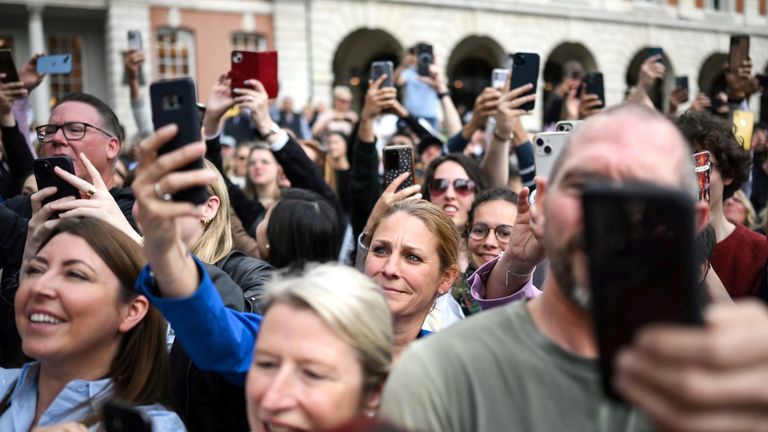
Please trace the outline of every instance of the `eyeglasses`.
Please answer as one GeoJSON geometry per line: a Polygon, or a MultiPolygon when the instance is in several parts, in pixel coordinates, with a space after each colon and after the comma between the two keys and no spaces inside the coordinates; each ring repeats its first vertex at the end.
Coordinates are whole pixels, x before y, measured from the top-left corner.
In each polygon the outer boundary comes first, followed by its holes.
{"type": "Polygon", "coordinates": [[[471,239],[479,241],[484,240],[492,229],[496,238],[501,243],[508,243],[510,239],[512,231],[512,226],[504,224],[500,224],[493,228],[484,223],[476,223],[469,228],[468,232],[471,239]]]}
{"type": "MultiPolygon", "coordinates": [[[[450,184],[450,180],[441,178],[434,178],[428,182],[428,189],[431,196],[435,197],[441,195],[447,191],[450,184]]],[[[471,179],[453,179],[453,187],[456,192],[461,195],[467,195],[476,191],[476,185],[471,179]]]]}
{"type": "Polygon", "coordinates": [[[52,141],[58,130],[61,129],[66,139],[72,141],[80,140],[84,138],[88,127],[93,128],[103,133],[109,137],[113,137],[113,134],[93,125],[82,122],[68,122],[61,125],[54,125],[52,124],[42,125],[35,128],[38,141],[47,142],[52,141]]]}

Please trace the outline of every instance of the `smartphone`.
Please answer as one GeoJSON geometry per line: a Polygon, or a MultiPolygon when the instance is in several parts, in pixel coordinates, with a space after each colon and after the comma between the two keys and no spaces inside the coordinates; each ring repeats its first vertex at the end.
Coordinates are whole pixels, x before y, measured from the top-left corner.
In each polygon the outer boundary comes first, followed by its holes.
{"type": "Polygon", "coordinates": [[[750,36],[742,34],[740,35],[732,35],[730,39],[729,62],[729,67],[731,71],[736,72],[737,68],[740,67],[743,62],[749,59],[750,36]]]}
{"type": "Polygon", "coordinates": [[[48,187],[54,186],[58,189],[55,194],[43,200],[42,203],[44,205],[62,198],[70,196],[76,199],[80,198],[80,191],[74,186],[68,183],[54,172],[54,168],[58,166],[62,169],[74,175],[75,173],[73,162],[68,156],[53,156],[34,160],[33,165],[33,170],[38,187],[38,190],[48,187]]]}
{"type": "Polygon", "coordinates": [[[51,75],[56,74],[69,74],[72,70],[72,58],[70,54],[60,54],[58,55],[49,55],[38,58],[36,62],[36,69],[38,74],[47,74],[51,75]]]}
{"type": "Polygon", "coordinates": [[[583,120],[564,120],[562,121],[558,121],[555,126],[555,130],[558,132],[571,132],[579,127],[583,122],[583,120]]]}
{"type": "Polygon", "coordinates": [[[698,199],[709,203],[710,199],[710,187],[711,165],[711,157],[709,151],[703,151],[693,154],[693,156],[695,166],[694,171],[696,175],[699,192],[698,199]]]}
{"type": "MultiPolygon", "coordinates": [[[[177,124],[178,132],[176,136],[158,150],[158,156],[201,140],[201,124],[196,101],[196,93],[194,83],[189,77],[155,82],[150,85],[150,92],[153,123],[156,130],[169,124],[177,124]]],[[[184,201],[199,204],[206,202],[208,198],[208,193],[203,185],[174,193],[172,198],[176,201],[184,201]]],[[[201,158],[180,169],[184,171],[203,168],[203,159],[201,158]]]]}
{"type": "Polygon", "coordinates": [[[756,74],[756,77],[758,81],[760,86],[764,89],[768,89],[768,75],[766,74],[756,74]]]}
{"type": "MultiPolygon", "coordinates": [[[[538,54],[534,53],[529,53],[519,52],[512,55],[511,77],[509,89],[514,89],[529,83],[533,85],[532,89],[524,95],[536,94],[539,71],[540,58],[538,54]]],[[[522,105],[520,108],[529,111],[534,109],[535,105],[535,100],[522,105]]]]}
{"type": "Polygon", "coordinates": [[[755,117],[754,113],[748,111],[736,110],[733,114],[733,119],[734,133],[742,147],[746,151],[750,151],[755,117]]]}
{"type": "Polygon", "coordinates": [[[553,166],[565,147],[571,134],[565,130],[560,132],[541,132],[533,136],[535,171],[537,176],[549,178],[553,166]]]}
{"type": "Polygon", "coordinates": [[[663,49],[659,47],[652,47],[647,49],[648,54],[648,58],[657,55],[661,55],[661,58],[657,61],[659,62],[663,62],[664,57],[663,49]]]}
{"type": "Polygon", "coordinates": [[[152,425],[149,416],[145,413],[124,402],[114,401],[109,401],[104,404],[103,411],[104,424],[107,432],[152,432],[152,425]]]}
{"type": "Polygon", "coordinates": [[[675,79],[675,89],[689,90],[689,85],[688,76],[676,76],[675,79]]]}
{"type": "Polygon", "coordinates": [[[11,50],[0,50],[0,73],[4,73],[6,75],[2,82],[7,83],[21,81],[19,76],[13,59],[11,50]]]}
{"type": "Polygon", "coordinates": [[[416,46],[417,64],[417,71],[418,75],[423,76],[430,76],[429,69],[434,60],[433,51],[433,46],[425,43],[421,43],[416,46]]]}
{"type": "Polygon", "coordinates": [[[496,68],[492,70],[491,79],[491,87],[499,89],[503,89],[506,83],[510,70],[505,68],[496,68]]]}
{"type": "Polygon", "coordinates": [[[395,86],[394,85],[393,69],[394,70],[393,62],[389,61],[376,61],[372,63],[371,68],[370,76],[372,81],[377,81],[382,75],[387,75],[387,79],[386,77],[379,88],[386,88],[395,86]]]}
{"type": "Polygon", "coordinates": [[[605,107],[605,94],[604,89],[603,74],[600,72],[589,72],[584,77],[584,88],[587,94],[596,94],[601,102],[599,106],[601,108],[605,107]]]}
{"type": "Polygon", "coordinates": [[[399,175],[406,172],[411,173],[409,177],[405,179],[397,189],[399,191],[413,185],[415,176],[414,169],[414,162],[413,147],[409,145],[397,145],[384,147],[383,152],[384,178],[384,188],[388,187],[399,175]]]}
{"type": "Polygon", "coordinates": [[[719,97],[718,98],[716,94],[715,96],[710,97],[710,111],[715,114],[719,114],[719,112],[720,108],[728,104],[724,101],[719,97]]]}
{"type": "Polygon", "coordinates": [[[582,204],[584,220],[584,236],[594,329],[598,346],[602,385],[606,395],[617,401],[623,400],[612,385],[615,356],[620,349],[633,341],[638,330],[651,323],[673,323],[693,325],[703,325],[702,310],[704,296],[697,283],[694,201],[684,192],[646,183],[607,184],[603,182],[584,186],[582,193],[582,204]]]}
{"type": "Polygon", "coordinates": [[[142,43],[142,39],[140,31],[136,30],[129,30],[127,33],[128,44],[128,48],[138,51],[143,51],[142,43]]]}
{"type": "Polygon", "coordinates": [[[231,66],[230,77],[232,80],[232,89],[245,87],[244,81],[251,79],[255,79],[261,82],[265,89],[270,99],[276,98],[279,90],[278,85],[278,56],[277,51],[264,51],[260,52],[242,51],[232,51],[231,56],[231,66]]]}

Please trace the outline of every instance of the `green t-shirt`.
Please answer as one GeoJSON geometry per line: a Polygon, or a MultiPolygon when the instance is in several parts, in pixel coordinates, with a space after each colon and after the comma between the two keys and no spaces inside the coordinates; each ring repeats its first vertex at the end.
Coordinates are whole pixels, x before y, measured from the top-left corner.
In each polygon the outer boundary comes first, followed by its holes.
{"type": "Polygon", "coordinates": [[[385,387],[381,412],[383,417],[415,432],[425,431],[488,432],[509,431],[578,431],[593,432],[654,431],[649,419],[637,411],[612,402],[603,396],[597,361],[578,356],[566,351],[544,336],[534,325],[525,302],[516,303],[476,315],[441,332],[412,343],[399,360],[385,387]]]}

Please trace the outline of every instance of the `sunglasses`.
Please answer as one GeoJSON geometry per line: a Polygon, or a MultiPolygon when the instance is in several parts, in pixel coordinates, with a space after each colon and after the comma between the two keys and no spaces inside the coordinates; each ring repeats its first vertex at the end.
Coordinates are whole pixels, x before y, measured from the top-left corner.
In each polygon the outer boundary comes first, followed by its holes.
{"type": "MultiPolygon", "coordinates": [[[[450,180],[441,178],[434,178],[428,182],[428,189],[432,197],[444,194],[448,189],[451,183],[450,180]]],[[[455,192],[461,195],[467,195],[476,191],[476,185],[471,179],[454,179],[452,183],[455,192]]]]}

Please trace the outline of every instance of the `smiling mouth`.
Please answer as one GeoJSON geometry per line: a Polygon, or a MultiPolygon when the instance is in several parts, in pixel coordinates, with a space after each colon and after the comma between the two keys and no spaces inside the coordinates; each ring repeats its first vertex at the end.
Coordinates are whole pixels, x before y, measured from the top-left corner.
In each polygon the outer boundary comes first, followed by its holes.
{"type": "Polygon", "coordinates": [[[271,422],[263,421],[262,424],[263,430],[266,432],[293,432],[304,431],[304,429],[296,428],[290,426],[284,425],[277,425],[271,422]]]}
{"type": "Polygon", "coordinates": [[[31,323],[40,324],[54,325],[64,323],[64,321],[51,315],[40,313],[32,313],[28,318],[31,323]]]}
{"type": "Polygon", "coordinates": [[[443,210],[446,214],[450,216],[455,214],[458,212],[458,208],[455,206],[451,205],[447,205],[443,207],[443,210]]]}

